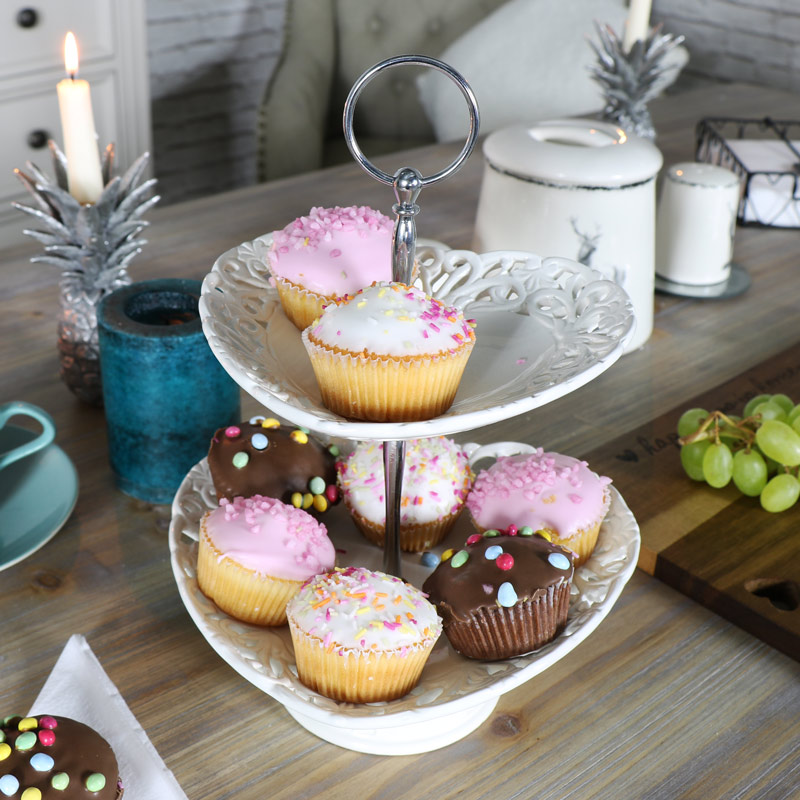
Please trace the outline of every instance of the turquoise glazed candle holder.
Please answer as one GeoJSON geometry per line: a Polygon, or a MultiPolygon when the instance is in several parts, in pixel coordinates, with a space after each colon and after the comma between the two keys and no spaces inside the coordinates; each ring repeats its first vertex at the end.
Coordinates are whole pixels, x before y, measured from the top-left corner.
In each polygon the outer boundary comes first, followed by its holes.
{"type": "Polygon", "coordinates": [[[203,334],[198,308],[201,281],[177,279],[161,279],[141,282],[115,290],[101,301],[97,315],[104,404],[106,415],[110,464],[118,487],[128,495],[153,503],[170,503],[187,472],[207,454],[210,440],[217,428],[238,422],[240,415],[240,390],[214,357],[203,334]]]}

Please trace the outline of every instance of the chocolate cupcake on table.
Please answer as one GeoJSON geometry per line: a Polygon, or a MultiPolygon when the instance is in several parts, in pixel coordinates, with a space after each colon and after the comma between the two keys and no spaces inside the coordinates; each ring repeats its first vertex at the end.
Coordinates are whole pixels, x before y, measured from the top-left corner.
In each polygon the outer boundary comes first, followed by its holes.
{"type": "Polygon", "coordinates": [[[86,725],[66,717],[49,715],[38,715],[29,717],[13,716],[5,718],[0,729],[0,796],[25,800],[47,800],[54,797],[63,800],[119,800],[123,794],[117,761],[112,749],[102,736],[86,725]]]}
{"type": "Polygon", "coordinates": [[[470,658],[496,660],[520,656],[533,651],[553,640],[566,626],[573,573],[574,554],[568,549],[552,543],[528,527],[517,528],[512,525],[505,531],[491,530],[469,537],[464,548],[455,552],[445,551],[442,561],[421,587],[442,618],[445,634],[456,651],[470,658]]]}
{"type": "Polygon", "coordinates": [[[338,453],[335,447],[326,448],[312,437],[306,430],[281,424],[277,419],[258,415],[240,424],[218,429],[211,441],[207,461],[218,499],[232,500],[236,497],[251,497],[257,495],[275,498],[305,510],[322,512],[338,500],[339,492],[336,483],[335,457],[338,453]]]}

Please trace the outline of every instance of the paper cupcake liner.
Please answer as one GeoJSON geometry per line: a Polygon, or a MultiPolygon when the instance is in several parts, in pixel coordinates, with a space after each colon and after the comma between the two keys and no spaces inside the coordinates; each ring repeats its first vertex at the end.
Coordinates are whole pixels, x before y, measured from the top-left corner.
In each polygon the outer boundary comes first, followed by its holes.
{"type": "Polygon", "coordinates": [[[312,341],[307,330],[302,335],[321,392],[323,404],[330,410],[344,417],[377,422],[397,422],[426,420],[440,415],[451,406],[474,342],[470,341],[461,345],[455,352],[442,355],[397,357],[356,355],[312,341]]]}
{"type": "Polygon", "coordinates": [[[570,581],[562,581],[559,585],[547,587],[546,592],[535,598],[520,602],[510,608],[495,606],[478,609],[465,620],[453,619],[444,625],[444,632],[454,649],[466,657],[487,660],[498,660],[520,656],[538,649],[553,639],[566,626],[570,595],[570,581]]]}
{"type": "Polygon", "coordinates": [[[226,557],[209,542],[206,535],[201,534],[198,552],[197,577],[199,588],[224,611],[239,620],[253,624],[265,626],[279,626],[286,623],[286,604],[300,589],[303,582],[262,575],[246,568],[226,557]]]}
{"type": "MultiPolygon", "coordinates": [[[[285,314],[296,327],[301,331],[313,323],[322,312],[325,305],[331,302],[335,298],[335,294],[329,295],[320,294],[273,273],[276,288],[285,314]]],[[[419,273],[418,265],[415,260],[411,282],[415,281],[419,273]]]]}
{"type": "Polygon", "coordinates": [[[273,275],[277,291],[285,314],[296,327],[301,331],[313,323],[316,318],[322,313],[324,305],[330,302],[333,298],[314,292],[285,279],[273,275]]]}
{"type": "Polygon", "coordinates": [[[402,655],[400,651],[358,650],[337,648],[333,646],[326,649],[321,639],[303,632],[289,617],[289,627],[293,643],[299,679],[309,688],[333,700],[357,703],[363,703],[393,700],[405,695],[416,686],[436,639],[423,640],[419,645],[405,648],[402,655]]]}
{"type": "MultiPolygon", "coordinates": [[[[401,523],[399,535],[401,551],[417,553],[425,552],[440,543],[451,529],[461,513],[460,508],[459,511],[440,519],[425,523],[401,523]]],[[[385,525],[371,521],[349,506],[345,502],[354,522],[360,531],[370,542],[383,547],[385,536],[385,525]]]]}

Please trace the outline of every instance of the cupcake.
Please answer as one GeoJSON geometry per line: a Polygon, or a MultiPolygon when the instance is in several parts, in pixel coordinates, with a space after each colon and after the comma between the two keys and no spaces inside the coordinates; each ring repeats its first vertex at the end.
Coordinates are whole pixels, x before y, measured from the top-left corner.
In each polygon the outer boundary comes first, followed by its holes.
{"type": "Polygon", "coordinates": [[[394,224],[390,218],[366,206],[356,207],[312,208],[308,215],[297,218],[282,230],[274,232],[267,261],[286,315],[301,330],[311,324],[321,313],[324,305],[338,297],[353,293],[377,280],[392,280],[392,240],[394,224]]]}
{"type": "Polygon", "coordinates": [[[260,495],[275,498],[303,509],[323,512],[338,499],[339,494],[336,483],[335,454],[339,454],[336,448],[326,448],[302,429],[283,426],[277,419],[258,415],[240,424],[218,429],[211,440],[207,460],[208,466],[218,499],[260,495]]]}
{"type": "Polygon", "coordinates": [[[573,553],[549,542],[528,527],[512,527],[504,535],[496,530],[471,535],[465,547],[441,562],[422,586],[442,618],[445,635],[455,650],[467,657],[488,660],[511,658],[534,651],[555,638],[566,625],[573,572],[573,553]]]}
{"type": "Polygon", "coordinates": [[[101,735],[85,724],[62,716],[38,715],[29,717],[13,716],[5,718],[0,729],[0,796],[32,800],[47,800],[51,798],[93,798],[97,800],[118,800],[124,795],[116,757],[110,746],[101,735]]]}
{"type": "Polygon", "coordinates": [[[225,612],[242,621],[263,626],[277,626],[286,623],[286,604],[309,577],[334,568],[335,551],[324,526],[304,511],[275,499],[257,495],[250,498],[235,497],[233,501],[221,500],[219,508],[206,513],[201,521],[198,554],[197,578],[200,589],[225,612]]]}
{"type": "Polygon", "coordinates": [[[544,532],[553,542],[567,547],[576,554],[576,567],[584,564],[593,552],[602,522],[610,505],[609,478],[599,476],[590,470],[586,462],[567,456],[538,449],[531,454],[499,458],[490,468],[478,474],[466,504],[476,528],[480,531],[491,529],[504,529],[513,524],[544,532]]]}
{"type": "MultiPolygon", "coordinates": [[[[399,536],[401,549],[410,552],[422,552],[438,544],[450,530],[460,514],[472,481],[472,474],[467,455],[454,441],[444,437],[409,440],[406,450],[403,473],[399,536]]],[[[358,528],[369,541],[382,546],[384,542],[386,513],[383,444],[378,442],[360,442],[346,459],[337,463],[338,480],[344,502],[358,528]]]]}
{"type": "Polygon", "coordinates": [[[360,703],[386,701],[403,696],[416,685],[432,648],[441,633],[441,623],[433,607],[419,590],[395,577],[362,568],[349,567],[312,578],[288,604],[287,612],[299,678],[307,687],[337,701],[360,703]]]}
{"type": "Polygon", "coordinates": [[[461,313],[405,283],[375,283],[352,296],[338,299],[326,307],[322,314],[302,335],[326,407],[344,417],[377,422],[391,422],[425,420],[443,413],[452,404],[464,369],[475,342],[474,322],[465,320],[461,313]]]}

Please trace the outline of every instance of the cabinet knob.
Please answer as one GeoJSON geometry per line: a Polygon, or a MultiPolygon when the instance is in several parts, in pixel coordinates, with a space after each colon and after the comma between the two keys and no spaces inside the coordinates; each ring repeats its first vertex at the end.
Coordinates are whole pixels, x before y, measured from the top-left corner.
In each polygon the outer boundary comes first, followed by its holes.
{"type": "Polygon", "coordinates": [[[38,12],[33,8],[24,8],[19,10],[16,17],[17,24],[23,28],[32,28],[38,23],[38,12]]]}
{"type": "Polygon", "coordinates": [[[46,145],[50,137],[47,131],[42,129],[35,129],[28,134],[26,140],[29,147],[33,149],[41,149],[46,145]]]}

